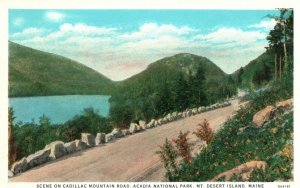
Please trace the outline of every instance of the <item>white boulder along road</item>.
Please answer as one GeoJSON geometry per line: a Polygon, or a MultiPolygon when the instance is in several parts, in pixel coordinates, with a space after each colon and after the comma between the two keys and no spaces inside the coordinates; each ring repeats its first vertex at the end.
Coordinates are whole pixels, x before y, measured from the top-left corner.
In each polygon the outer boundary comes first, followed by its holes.
{"type": "Polygon", "coordinates": [[[195,142],[199,140],[191,133],[196,130],[197,124],[203,122],[204,119],[207,119],[214,131],[217,131],[228,118],[233,115],[237,108],[238,102],[232,101],[232,105],[222,108],[217,109],[174,121],[153,129],[149,129],[121,139],[117,139],[109,143],[99,145],[95,147],[64,156],[56,160],[36,167],[10,178],[9,181],[14,182],[80,182],[85,181],[89,182],[108,181],[120,182],[133,181],[165,181],[163,164],[161,162],[159,156],[155,153],[164,142],[165,138],[172,139],[177,137],[180,131],[190,131],[189,137],[191,142],[195,142]]]}

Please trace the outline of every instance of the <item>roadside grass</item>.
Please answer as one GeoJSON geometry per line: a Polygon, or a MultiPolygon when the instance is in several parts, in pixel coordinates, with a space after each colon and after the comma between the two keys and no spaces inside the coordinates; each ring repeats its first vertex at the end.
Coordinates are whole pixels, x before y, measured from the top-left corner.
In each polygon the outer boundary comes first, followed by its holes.
{"type": "MultiPolygon", "coordinates": [[[[208,181],[217,175],[249,161],[256,160],[264,161],[268,164],[265,170],[254,170],[251,175],[249,181],[271,182],[272,181],[289,181],[293,179],[292,171],[293,167],[293,107],[292,107],[269,121],[262,128],[256,128],[252,122],[254,114],[268,105],[275,105],[275,103],[293,97],[293,78],[292,74],[286,74],[281,81],[274,82],[270,83],[269,87],[252,96],[248,106],[237,111],[235,116],[226,121],[223,126],[214,136],[212,142],[197,155],[193,158],[191,163],[182,162],[178,165],[176,174],[168,177],[169,181],[208,181]]],[[[242,181],[237,178],[233,178],[232,181],[242,181]]],[[[225,181],[222,178],[217,181],[225,181]]]]}
{"type": "Polygon", "coordinates": [[[292,150],[293,116],[293,112],[287,112],[279,117],[268,122],[261,128],[257,128],[252,125],[252,119],[254,112],[248,109],[242,109],[237,112],[236,116],[226,122],[223,128],[215,135],[213,140],[209,146],[201,151],[201,153],[194,157],[192,163],[182,162],[179,166],[177,174],[169,178],[170,181],[208,181],[218,174],[231,169],[241,164],[254,160],[258,160],[265,161],[267,164],[265,171],[259,170],[253,172],[249,181],[272,181],[279,180],[286,181],[292,179],[292,159],[290,154],[292,150]]]}

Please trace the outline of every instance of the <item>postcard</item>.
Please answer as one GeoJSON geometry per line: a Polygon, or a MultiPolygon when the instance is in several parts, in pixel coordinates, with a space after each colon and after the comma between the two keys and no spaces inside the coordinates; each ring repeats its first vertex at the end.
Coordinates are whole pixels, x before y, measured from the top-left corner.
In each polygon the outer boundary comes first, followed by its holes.
{"type": "Polygon", "coordinates": [[[3,98],[4,106],[1,112],[5,136],[3,150],[3,185],[8,187],[65,188],[172,188],[222,188],[255,188],[272,187],[289,188],[296,187],[297,180],[295,130],[297,91],[294,39],[294,17],[295,7],[271,6],[255,7],[252,2],[247,9],[233,4],[216,7],[196,5],[192,8],[190,3],[178,4],[173,7],[163,4],[144,7],[139,3],[131,7],[124,4],[115,5],[102,2],[95,3],[95,7],[76,1],[73,6],[48,4],[27,5],[7,2],[3,14],[6,19],[7,33],[1,37],[5,45],[1,51],[8,64],[4,69],[3,98]]]}

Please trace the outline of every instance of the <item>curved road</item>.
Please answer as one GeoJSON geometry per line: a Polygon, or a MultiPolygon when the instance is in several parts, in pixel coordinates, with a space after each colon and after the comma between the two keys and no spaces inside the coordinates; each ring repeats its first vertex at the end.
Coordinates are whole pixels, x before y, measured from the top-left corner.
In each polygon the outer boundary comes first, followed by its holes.
{"type": "MultiPolygon", "coordinates": [[[[166,137],[170,139],[177,137],[179,131],[188,131],[192,132],[196,130],[196,125],[201,122],[206,118],[209,122],[215,132],[225,122],[228,117],[232,115],[237,108],[237,101],[232,101],[233,105],[196,115],[183,119],[178,120],[153,129],[148,129],[142,132],[102,145],[66,156],[59,159],[34,168],[12,178],[8,181],[15,182],[62,182],[66,181],[75,182],[86,181],[91,182],[104,181],[108,182],[123,181],[164,181],[164,171],[163,166],[158,155],[155,153],[164,142],[166,137]]],[[[190,141],[194,143],[202,143],[193,134],[189,134],[190,141]]]]}

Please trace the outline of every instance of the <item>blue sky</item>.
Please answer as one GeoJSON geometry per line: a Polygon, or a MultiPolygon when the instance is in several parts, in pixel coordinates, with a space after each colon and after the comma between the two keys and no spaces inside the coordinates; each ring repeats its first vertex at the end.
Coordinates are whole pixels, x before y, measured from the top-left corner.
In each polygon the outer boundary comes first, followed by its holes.
{"type": "Polygon", "coordinates": [[[276,10],[47,10],[27,10],[9,9],[9,40],[34,48],[62,55],[80,62],[100,72],[113,80],[121,80],[129,77],[143,70],[151,63],[159,59],[179,53],[191,53],[209,58],[227,73],[231,73],[263,53],[267,44],[266,37],[269,31],[274,25],[275,21],[264,16],[278,14],[276,10]]]}

